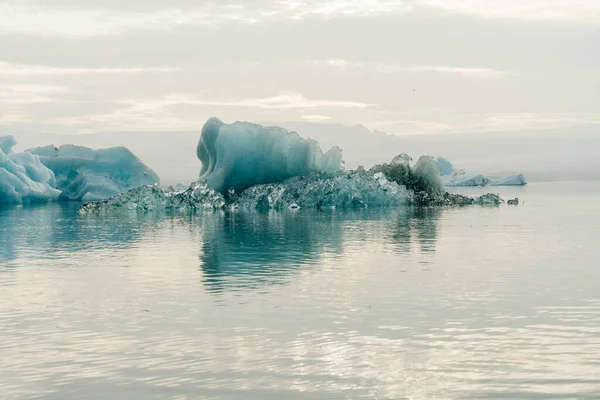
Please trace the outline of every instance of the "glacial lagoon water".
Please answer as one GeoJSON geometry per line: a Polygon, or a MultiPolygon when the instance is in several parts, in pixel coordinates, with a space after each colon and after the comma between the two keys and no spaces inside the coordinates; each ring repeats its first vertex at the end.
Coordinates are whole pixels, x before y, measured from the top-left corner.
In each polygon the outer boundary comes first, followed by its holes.
{"type": "MultiPolygon", "coordinates": [[[[600,399],[600,183],[535,184],[520,188],[491,188],[505,197],[520,197],[524,205],[413,210],[406,208],[319,212],[251,213],[246,212],[104,217],[78,217],[76,203],[0,208],[0,399],[562,399],[600,399]]],[[[454,190],[474,194],[482,190],[454,190]]]]}

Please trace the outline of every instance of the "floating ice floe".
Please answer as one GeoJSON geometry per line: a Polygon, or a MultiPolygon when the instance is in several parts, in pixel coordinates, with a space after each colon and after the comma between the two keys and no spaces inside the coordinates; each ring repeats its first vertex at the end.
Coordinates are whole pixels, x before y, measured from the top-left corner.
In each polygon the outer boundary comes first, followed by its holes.
{"type": "Polygon", "coordinates": [[[39,157],[27,152],[13,153],[12,149],[16,142],[13,136],[0,137],[0,203],[10,203],[17,204],[43,202],[54,200],[59,196],[60,190],[55,189],[56,183],[55,176],[53,172],[41,163],[39,157]]]}
{"type": "Polygon", "coordinates": [[[179,191],[172,188],[163,191],[156,185],[143,186],[101,202],[89,203],[81,207],[80,213],[85,214],[103,213],[109,211],[123,210],[140,211],[169,210],[215,210],[229,208],[237,208],[249,210],[322,209],[375,207],[409,204],[410,196],[405,188],[387,180],[382,174],[375,175],[354,172],[334,174],[313,173],[303,177],[294,177],[283,182],[253,186],[238,194],[233,191],[225,196],[211,188],[202,180],[192,183],[186,191],[179,191]]]}
{"type": "Polygon", "coordinates": [[[106,199],[139,186],[159,183],[159,176],[138,159],[131,151],[124,147],[119,147],[95,150],[84,147],[72,145],[65,145],[58,147],[52,145],[28,150],[28,151],[37,156],[43,165],[52,170],[56,178],[56,188],[61,191],[59,200],[97,201],[106,199]]]}
{"type": "Polygon", "coordinates": [[[445,187],[466,186],[519,186],[527,184],[526,178],[522,174],[503,177],[488,176],[473,171],[461,170],[455,170],[451,162],[442,157],[438,157],[435,161],[436,166],[441,175],[441,179],[445,187]]]}
{"type": "Polygon", "coordinates": [[[220,193],[227,194],[230,189],[238,193],[254,185],[280,182],[295,176],[303,176],[313,172],[335,173],[343,170],[342,152],[336,146],[324,154],[316,141],[302,138],[296,133],[277,127],[264,127],[260,125],[241,122],[226,124],[216,118],[211,118],[204,125],[197,148],[197,155],[202,163],[200,178],[207,182],[208,186],[220,193]]]}

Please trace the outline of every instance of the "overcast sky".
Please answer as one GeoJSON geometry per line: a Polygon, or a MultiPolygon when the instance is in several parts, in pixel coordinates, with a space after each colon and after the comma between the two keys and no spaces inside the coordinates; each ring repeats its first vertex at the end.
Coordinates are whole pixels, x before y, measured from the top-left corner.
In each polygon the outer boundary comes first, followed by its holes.
{"type": "Polygon", "coordinates": [[[600,124],[600,0],[249,0],[167,0],[0,0],[0,134],[22,131],[77,133],[116,131],[169,131],[198,129],[210,115],[226,120],[273,121],[307,120],[361,124],[392,133],[437,133],[570,128],[600,124]]]}

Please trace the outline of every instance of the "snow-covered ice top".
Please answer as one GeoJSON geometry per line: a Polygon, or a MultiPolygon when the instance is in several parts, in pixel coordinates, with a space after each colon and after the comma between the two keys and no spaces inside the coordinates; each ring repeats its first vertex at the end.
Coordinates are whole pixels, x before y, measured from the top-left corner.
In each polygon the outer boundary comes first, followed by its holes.
{"type": "Polygon", "coordinates": [[[56,199],[59,195],[61,191],[55,189],[56,182],[53,172],[43,165],[40,161],[39,157],[27,152],[21,153],[12,153],[12,148],[16,143],[15,139],[11,136],[0,137],[0,203],[12,203],[17,204],[37,202],[44,202],[56,199]]]}
{"type": "Polygon", "coordinates": [[[333,173],[343,170],[342,151],[336,146],[324,154],[315,140],[303,139],[296,133],[277,127],[264,127],[260,125],[243,122],[227,124],[216,118],[211,118],[205,123],[197,148],[197,155],[202,163],[200,178],[207,182],[209,186],[218,192],[225,194],[231,189],[238,193],[254,185],[280,182],[292,177],[306,175],[312,172],[322,172],[333,173]]]}
{"type": "Polygon", "coordinates": [[[102,200],[142,185],[154,184],[159,182],[159,176],[144,164],[130,151],[126,148],[120,147],[96,150],[84,147],[72,145],[64,145],[58,148],[53,145],[36,148],[28,151],[40,157],[40,162],[53,171],[56,178],[56,187],[61,190],[60,200],[80,200],[87,201],[102,200]]]}
{"type": "Polygon", "coordinates": [[[463,170],[456,170],[451,162],[442,157],[438,157],[435,161],[436,166],[440,173],[443,184],[448,187],[457,186],[505,186],[526,185],[527,182],[523,174],[502,177],[488,176],[473,171],[463,170]]]}

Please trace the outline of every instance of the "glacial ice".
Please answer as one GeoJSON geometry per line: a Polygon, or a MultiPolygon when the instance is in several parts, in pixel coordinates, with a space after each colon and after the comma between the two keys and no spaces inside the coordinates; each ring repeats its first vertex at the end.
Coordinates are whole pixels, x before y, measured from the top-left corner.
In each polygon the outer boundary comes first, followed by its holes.
{"type": "Polygon", "coordinates": [[[410,200],[409,194],[405,188],[387,180],[382,174],[371,175],[366,173],[351,172],[333,174],[313,173],[300,177],[294,177],[282,182],[256,185],[238,194],[233,191],[225,196],[209,187],[207,182],[200,180],[191,184],[187,190],[181,191],[171,188],[163,190],[156,185],[143,186],[101,202],[88,203],[79,210],[83,214],[92,214],[118,210],[141,211],[182,210],[217,210],[226,208],[252,210],[277,210],[306,208],[311,209],[356,208],[375,207],[408,204],[410,200]]]}
{"type": "Polygon", "coordinates": [[[490,186],[521,186],[527,184],[526,178],[521,174],[517,175],[513,175],[502,178],[494,177],[488,177],[490,182],[490,186]]]}
{"type": "Polygon", "coordinates": [[[463,170],[456,170],[450,161],[442,157],[437,157],[435,164],[440,173],[442,182],[446,187],[461,186],[507,186],[526,185],[527,182],[523,174],[502,177],[488,176],[473,171],[463,170]]]}
{"type": "Polygon", "coordinates": [[[13,136],[2,136],[4,137],[0,137],[0,151],[1,151],[6,155],[10,154],[12,152],[12,148],[16,145],[17,142],[13,136]]]}
{"type": "Polygon", "coordinates": [[[451,173],[453,174],[441,176],[442,181],[445,187],[466,186],[486,186],[490,183],[489,178],[483,175],[476,172],[470,171],[461,170],[451,173]]]}
{"type": "Polygon", "coordinates": [[[197,148],[197,155],[202,163],[200,178],[208,183],[209,187],[223,194],[227,194],[230,189],[238,193],[254,185],[281,182],[292,177],[306,175],[312,172],[336,173],[343,170],[342,151],[336,146],[324,154],[315,140],[303,139],[296,133],[277,127],[264,127],[260,125],[242,122],[227,124],[216,118],[211,118],[204,125],[197,148]]]}
{"type": "Polygon", "coordinates": [[[452,163],[446,159],[438,156],[436,160],[435,159],[436,166],[441,176],[445,176],[453,174],[454,170],[454,167],[452,163]]]}
{"type": "Polygon", "coordinates": [[[436,166],[435,159],[431,156],[421,156],[417,162],[414,167],[414,175],[419,179],[423,181],[431,191],[438,193],[442,193],[444,189],[443,183],[441,179],[440,174],[436,166]]]}
{"type": "Polygon", "coordinates": [[[317,209],[358,208],[375,207],[408,204],[410,199],[409,194],[405,187],[388,181],[382,173],[372,175],[352,172],[343,174],[325,175],[314,173],[307,176],[292,178],[284,182],[259,185],[254,186],[242,192],[234,201],[234,206],[246,209],[255,209],[262,210],[273,209],[277,210],[301,208],[317,209]]]}
{"type": "Polygon", "coordinates": [[[84,147],[72,145],[64,145],[58,148],[52,145],[28,150],[37,156],[43,165],[52,170],[56,178],[56,187],[62,191],[58,200],[73,200],[92,201],[103,200],[142,185],[151,185],[159,182],[159,176],[144,164],[130,151],[126,148],[122,147],[94,150],[84,147]]]}
{"type": "Polygon", "coordinates": [[[12,148],[16,143],[15,139],[11,136],[0,137],[0,203],[11,203],[18,204],[38,202],[46,202],[56,199],[59,195],[61,191],[55,189],[56,183],[55,176],[53,172],[41,163],[39,157],[27,152],[19,153],[12,153],[12,148]]]}

